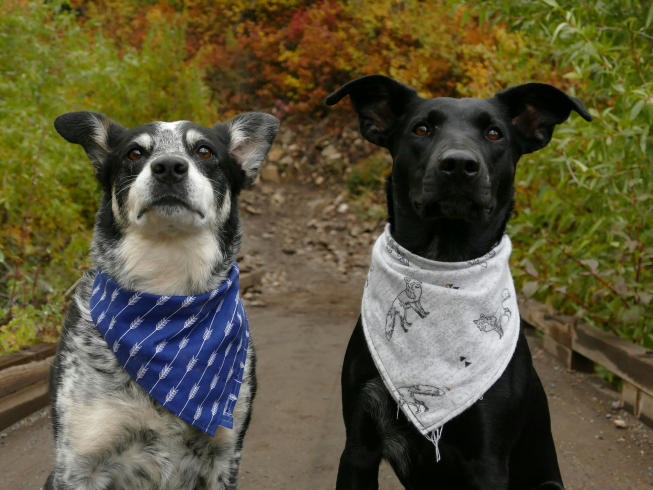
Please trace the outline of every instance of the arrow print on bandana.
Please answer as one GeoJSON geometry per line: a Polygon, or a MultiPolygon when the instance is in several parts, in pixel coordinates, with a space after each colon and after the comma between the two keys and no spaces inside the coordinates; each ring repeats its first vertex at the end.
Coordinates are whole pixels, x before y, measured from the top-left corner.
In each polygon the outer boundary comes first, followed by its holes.
{"type": "Polygon", "coordinates": [[[466,360],[468,359],[467,358],[463,356],[460,356],[460,362],[464,362],[465,366],[465,368],[472,364],[471,363],[471,362],[466,360]]]}

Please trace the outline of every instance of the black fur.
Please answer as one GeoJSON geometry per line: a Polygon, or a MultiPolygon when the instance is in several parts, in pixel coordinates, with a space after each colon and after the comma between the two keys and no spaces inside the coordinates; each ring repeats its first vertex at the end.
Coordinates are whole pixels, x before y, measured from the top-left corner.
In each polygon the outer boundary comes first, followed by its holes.
{"type": "MultiPolygon", "coordinates": [[[[592,120],[580,101],[551,86],[532,83],[508,89],[489,99],[421,99],[412,89],[389,78],[374,74],[348,83],[326,99],[331,106],[347,95],[359,117],[361,133],[366,139],[389,150],[393,158],[393,168],[386,187],[389,218],[393,238],[407,250],[429,259],[449,262],[473,260],[487,253],[500,241],[514,205],[514,176],[517,162],[522,155],[540,149],[550,141],[555,125],[565,121],[573,109],[588,121],[592,120]]],[[[378,489],[378,467],[383,458],[390,463],[402,484],[409,490],[435,489],[550,490],[563,488],[551,431],[547,399],[522,331],[514,355],[502,376],[477,403],[444,426],[439,446],[442,459],[436,463],[435,446],[408,421],[384,386],[367,347],[360,317],[348,346],[342,370],[343,412],[347,438],[340,462],[336,489],[378,489]]]]}

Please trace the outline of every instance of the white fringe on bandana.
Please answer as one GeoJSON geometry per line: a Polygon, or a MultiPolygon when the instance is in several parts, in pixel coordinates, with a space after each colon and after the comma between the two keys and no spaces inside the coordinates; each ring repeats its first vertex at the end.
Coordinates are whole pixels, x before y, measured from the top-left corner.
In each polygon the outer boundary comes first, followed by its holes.
{"type": "Polygon", "coordinates": [[[375,363],[386,386],[401,409],[418,430],[436,445],[436,458],[440,460],[438,444],[443,425],[478,401],[503,373],[514,353],[520,329],[519,313],[509,262],[512,246],[508,236],[504,235],[500,243],[483,257],[465,262],[436,262],[415,255],[398,245],[391,236],[389,224],[374,245],[371,265],[362,301],[362,322],[367,343],[375,363]]]}

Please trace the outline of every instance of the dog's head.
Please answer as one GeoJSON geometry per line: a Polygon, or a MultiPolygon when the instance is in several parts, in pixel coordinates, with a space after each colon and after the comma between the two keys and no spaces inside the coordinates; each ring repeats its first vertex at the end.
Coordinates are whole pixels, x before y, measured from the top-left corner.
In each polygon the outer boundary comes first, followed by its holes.
{"type": "MultiPolygon", "coordinates": [[[[216,263],[228,258],[233,240],[239,237],[239,221],[235,199],[243,187],[253,182],[261,164],[276,137],[279,123],[275,116],[259,113],[244,113],[210,129],[187,121],[151,123],[127,129],[100,114],[89,112],[71,112],[58,117],[54,127],[67,141],[81,145],[90,159],[104,193],[96,225],[94,247],[112,252],[97,257],[115,278],[130,277],[126,282],[138,288],[139,277],[162,275],[156,268],[183,262],[184,256],[192,259],[198,251],[204,251],[202,276],[208,276],[216,263]],[[158,250],[161,257],[146,270],[143,265],[158,250]],[[169,244],[165,251],[161,244],[169,244]]],[[[198,288],[203,279],[194,277],[198,288]]]]}
{"type": "Polygon", "coordinates": [[[256,178],[259,168],[277,134],[278,120],[271,115],[256,113],[242,114],[223,124],[208,128],[187,121],[150,123],[129,130],[99,114],[91,112],[73,112],[62,115],[55,120],[55,128],[67,141],[82,145],[93,164],[97,176],[105,192],[110,196],[115,222],[122,227],[134,226],[150,231],[160,231],[158,227],[174,232],[205,226],[213,221],[226,219],[220,215],[233,192],[237,193],[256,178]]]}
{"type": "Polygon", "coordinates": [[[555,126],[567,120],[573,110],[588,121],[592,119],[580,101],[547,84],[531,83],[510,88],[489,99],[422,98],[411,88],[385,76],[371,75],[349,82],[327,98],[326,103],[331,106],[349,94],[352,107],[358,113],[361,133],[370,142],[388,149],[393,157],[392,179],[394,187],[403,190],[394,196],[402,201],[403,211],[411,210],[424,221],[443,219],[474,221],[489,221],[496,212],[509,206],[514,192],[513,184],[516,164],[521,155],[541,149],[549,143],[555,126]]]}

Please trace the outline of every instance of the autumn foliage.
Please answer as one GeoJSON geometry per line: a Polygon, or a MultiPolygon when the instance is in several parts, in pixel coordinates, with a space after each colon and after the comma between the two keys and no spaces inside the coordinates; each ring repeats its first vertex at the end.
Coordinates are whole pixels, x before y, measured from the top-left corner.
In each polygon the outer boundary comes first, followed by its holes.
{"type": "Polygon", "coordinates": [[[324,115],[324,97],[344,83],[359,76],[378,73],[389,75],[410,84],[424,96],[489,96],[508,85],[529,79],[552,80],[557,78],[550,66],[530,56],[520,35],[510,34],[501,25],[490,29],[471,22],[462,27],[460,21],[464,9],[451,16],[442,2],[352,1],[311,1],[273,0],[257,2],[218,0],[183,0],[179,2],[160,1],[139,7],[125,6],[131,2],[110,0],[72,4],[84,14],[79,17],[89,25],[95,20],[100,22],[100,28],[120,42],[140,46],[153,18],[165,18],[172,24],[185,24],[188,61],[196,60],[206,71],[206,81],[211,88],[222,113],[228,115],[238,111],[275,107],[284,115],[297,114],[324,115]]]}
{"type": "Polygon", "coordinates": [[[590,125],[574,117],[558,129],[548,148],[521,160],[517,170],[518,203],[508,231],[514,240],[513,270],[518,290],[553,307],[653,349],[653,304],[650,275],[653,252],[650,221],[653,188],[650,128],[653,123],[653,98],[650,94],[653,4],[618,0],[613,9],[599,0],[568,1],[512,0],[429,1],[411,0],[48,0],[5,0],[0,3],[0,329],[0,353],[16,349],[36,339],[56,340],[68,299],[64,294],[89,265],[88,248],[99,193],[84,151],[64,142],[51,127],[55,117],[70,110],[96,110],[129,127],[155,120],[189,119],[208,125],[243,111],[262,110],[276,114],[300,143],[286,174],[299,174],[309,183],[339,186],[348,193],[352,209],[380,224],[384,218],[382,183],[390,168],[389,158],[359,139],[348,103],[328,109],[323,101],[332,90],[357,77],[379,72],[415,87],[421,96],[487,97],[508,86],[530,81],[549,82],[583,99],[596,120],[590,125]],[[321,144],[328,140],[342,158],[325,160],[321,144]]]}
{"type": "MultiPolygon", "coordinates": [[[[338,106],[335,113],[323,104],[327,93],[355,77],[375,73],[387,74],[416,87],[423,96],[486,96],[507,85],[532,78],[547,79],[556,76],[547,65],[530,56],[520,35],[509,34],[503,26],[488,27],[472,21],[461,26],[464,9],[451,16],[442,2],[399,2],[392,0],[260,0],[154,0],[139,2],[124,0],[6,0],[0,4],[0,165],[3,180],[0,184],[0,264],[4,267],[0,288],[0,351],[16,349],[35,339],[56,339],[68,298],[63,295],[89,263],[88,248],[97,201],[97,186],[82,150],[64,142],[52,129],[53,118],[67,111],[89,109],[101,112],[129,127],[155,120],[191,119],[205,125],[243,111],[267,109],[290,125],[302,119],[306,128],[327,114],[341,115],[341,121],[354,122],[345,103],[338,106]]],[[[387,173],[387,160],[372,159],[370,164],[354,170],[346,184],[353,189],[379,187],[375,172],[387,173]]],[[[335,162],[327,169],[310,169],[328,174],[329,181],[343,177],[343,162],[335,162]]]]}

